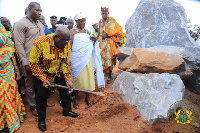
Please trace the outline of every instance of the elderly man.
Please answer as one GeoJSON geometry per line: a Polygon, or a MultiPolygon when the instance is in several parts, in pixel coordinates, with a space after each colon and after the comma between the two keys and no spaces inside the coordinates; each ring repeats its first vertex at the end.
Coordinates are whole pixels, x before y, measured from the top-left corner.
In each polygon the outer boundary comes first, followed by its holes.
{"type": "Polygon", "coordinates": [[[42,11],[39,3],[35,2],[31,2],[28,6],[28,11],[29,9],[27,16],[24,17],[17,22],[15,23],[14,28],[13,35],[15,44],[22,63],[24,69],[25,89],[26,98],[30,106],[30,108],[32,115],[37,116],[36,107],[35,95],[34,82],[34,78],[32,75],[31,70],[29,66],[29,58],[30,54],[33,44],[34,40],[40,36],[44,35],[44,31],[45,31],[44,27],[40,21],[38,21],[40,17],[42,11]]]}
{"type": "Polygon", "coordinates": [[[8,18],[4,17],[1,17],[1,24],[5,27],[6,31],[6,34],[9,39],[12,39],[12,30],[13,32],[11,24],[8,18]]]}
{"type": "MultiPolygon", "coordinates": [[[[71,58],[70,56],[72,74],[73,78],[73,82],[76,88],[78,88],[84,90],[92,91],[95,90],[94,71],[95,69],[97,72],[97,80],[102,82],[98,82],[98,86],[104,87],[104,83],[105,83],[103,75],[103,71],[101,62],[99,48],[97,41],[97,37],[91,36],[90,37],[89,32],[85,27],[86,19],[85,15],[81,13],[77,13],[74,18],[76,22],[76,28],[70,30],[72,47],[71,58]],[[99,54],[99,63],[97,59],[99,54]]],[[[85,100],[86,104],[90,107],[93,105],[90,99],[89,94],[90,93],[85,93],[86,95],[85,100]]],[[[76,90],[75,94],[75,98],[73,107],[77,108],[79,107],[78,100],[78,93],[76,90]]]]}
{"type": "Polygon", "coordinates": [[[123,40],[123,38],[127,36],[123,33],[121,26],[117,23],[115,19],[111,17],[108,17],[109,11],[108,11],[109,9],[105,7],[103,8],[101,8],[101,12],[102,18],[99,22],[99,30],[98,34],[100,46],[101,56],[103,67],[105,73],[109,73],[108,80],[107,78],[107,82],[109,85],[112,81],[111,75],[113,67],[114,60],[115,58],[114,54],[117,47],[122,46],[124,38],[123,40]]]}
{"type": "MultiPolygon", "coordinates": [[[[60,26],[56,29],[55,34],[50,34],[43,36],[40,37],[35,40],[33,47],[31,51],[29,62],[30,62],[30,66],[34,76],[35,76],[35,80],[37,92],[36,97],[36,107],[38,115],[38,126],[41,131],[46,131],[46,123],[45,125],[46,112],[47,100],[49,96],[49,92],[47,88],[51,87],[51,82],[72,88],[74,88],[74,86],[72,82],[71,83],[70,61],[71,46],[68,42],[70,41],[70,34],[68,29],[64,26],[60,26]]],[[[63,108],[63,116],[77,117],[80,115],[71,111],[71,102],[68,90],[66,89],[62,89],[58,88],[59,93],[61,101],[62,101],[61,104],[63,108]]]]}
{"type": "MultiPolygon", "coordinates": [[[[21,79],[22,71],[20,65],[20,61],[18,53],[15,47],[15,45],[13,45],[13,46],[15,50],[14,54],[13,52],[12,60],[13,64],[15,69],[14,68],[15,72],[15,78],[17,82],[18,86],[18,90],[21,96],[25,96],[23,95],[25,94],[21,93],[21,79]]],[[[13,30],[10,22],[8,18],[4,17],[1,18],[1,23],[2,23],[6,30],[6,35],[12,42],[12,36],[13,30]]]]}

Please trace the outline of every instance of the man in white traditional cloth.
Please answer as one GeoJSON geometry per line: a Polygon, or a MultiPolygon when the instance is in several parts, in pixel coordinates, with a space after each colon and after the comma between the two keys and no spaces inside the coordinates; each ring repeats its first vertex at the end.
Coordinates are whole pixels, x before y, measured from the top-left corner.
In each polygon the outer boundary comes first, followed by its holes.
{"type": "MultiPolygon", "coordinates": [[[[71,66],[71,70],[72,74],[73,82],[76,88],[83,90],[94,91],[92,90],[95,90],[94,69],[96,71],[98,87],[101,88],[105,88],[105,83],[101,59],[100,52],[97,40],[97,37],[92,36],[88,35],[90,34],[88,30],[84,28],[86,22],[86,18],[83,13],[79,13],[75,15],[74,19],[76,22],[76,28],[70,30],[70,37],[72,46],[71,57],[70,55],[71,66]]],[[[78,109],[78,93],[76,90],[75,94],[75,98],[73,107],[78,109]]],[[[88,105],[89,107],[93,106],[89,96],[89,93],[86,93],[86,96],[85,101],[88,105]]]]}

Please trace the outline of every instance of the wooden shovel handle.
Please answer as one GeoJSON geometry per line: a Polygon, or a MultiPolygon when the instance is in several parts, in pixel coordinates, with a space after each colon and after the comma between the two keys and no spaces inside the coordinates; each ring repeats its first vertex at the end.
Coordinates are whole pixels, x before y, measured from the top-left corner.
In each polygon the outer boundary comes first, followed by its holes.
{"type": "MultiPolygon", "coordinates": [[[[52,86],[50,87],[54,87],[66,89],[72,89],[66,86],[60,85],[53,83],[51,83],[52,86]]],[[[81,90],[79,89],[73,88],[73,90],[82,92],[94,94],[92,91],[81,90]]]]}

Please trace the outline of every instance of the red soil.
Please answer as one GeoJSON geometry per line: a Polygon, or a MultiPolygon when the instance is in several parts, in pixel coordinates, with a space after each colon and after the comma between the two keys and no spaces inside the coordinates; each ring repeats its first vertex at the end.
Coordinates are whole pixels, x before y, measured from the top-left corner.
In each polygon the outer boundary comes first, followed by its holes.
{"type": "MultiPolygon", "coordinates": [[[[62,133],[60,132],[69,133],[67,132],[76,133],[175,133],[170,127],[167,123],[157,122],[151,125],[144,119],[140,115],[137,108],[127,103],[123,103],[123,99],[119,93],[113,90],[110,90],[112,84],[106,85],[106,90],[96,89],[96,91],[102,91],[107,96],[102,97],[95,95],[91,95],[91,101],[95,104],[89,108],[85,102],[85,95],[82,93],[79,94],[79,109],[73,109],[71,110],[80,114],[80,118],[76,118],[66,117],[62,116],[62,108],[59,104],[59,95],[57,90],[48,100],[51,103],[55,103],[55,107],[47,107],[47,116],[46,121],[47,129],[46,133],[62,133]]],[[[37,117],[32,116],[29,110],[28,104],[25,98],[23,98],[27,113],[25,117],[25,122],[21,124],[20,128],[15,133],[36,133],[40,132],[37,126],[37,117]]],[[[200,109],[200,96],[190,91],[186,90],[185,98],[196,104],[200,109]]],[[[200,133],[200,130],[196,130],[196,133],[200,133]]]]}

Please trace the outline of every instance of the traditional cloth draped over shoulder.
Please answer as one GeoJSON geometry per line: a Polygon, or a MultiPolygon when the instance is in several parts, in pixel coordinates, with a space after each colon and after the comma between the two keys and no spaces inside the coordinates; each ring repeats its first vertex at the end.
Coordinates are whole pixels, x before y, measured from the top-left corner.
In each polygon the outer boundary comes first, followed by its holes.
{"type": "Polygon", "coordinates": [[[104,32],[109,36],[111,36],[111,39],[116,43],[117,43],[116,47],[121,46],[123,46],[121,45],[125,42],[123,42],[123,38],[126,37],[126,34],[124,34],[122,28],[119,24],[120,23],[117,23],[115,19],[111,17],[107,18],[109,19],[107,25],[106,23],[104,32]]]}
{"type": "Polygon", "coordinates": [[[0,24],[0,130],[4,129],[4,128],[8,127],[10,133],[12,133],[17,130],[20,126],[20,121],[22,122],[24,121],[25,109],[20,96],[17,89],[17,84],[15,79],[14,68],[11,59],[13,50],[15,49],[12,46],[14,43],[8,39],[5,33],[4,27],[0,24]]]}
{"type": "MultiPolygon", "coordinates": [[[[95,52],[95,47],[93,50],[93,41],[90,40],[90,35],[89,35],[86,33],[78,33],[74,35],[73,43],[72,48],[70,59],[71,61],[71,67],[72,75],[73,79],[74,79],[79,76],[84,69],[85,69],[86,65],[91,64],[89,63],[92,56],[93,63],[93,65],[97,66],[101,66],[101,65],[97,63],[102,63],[95,59],[99,56],[98,60],[100,57],[101,56],[96,53],[98,52],[95,52]],[[92,53],[93,54],[93,58],[92,55],[92,53]]],[[[100,82],[99,81],[98,86],[105,86],[105,80],[104,82],[103,72],[102,68],[100,68],[98,67],[98,72],[101,77],[98,77],[100,82]]],[[[90,76],[94,77],[94,73],[94,72],[92,72],[93,75],[90,76]]],[[[97,50],[97,43],[96,45],[95,44],[97,50]]],[[[94,69],[90,70],[89,71],[94,71],[92,70],[94,69]]],[[[94,68],[97,69],[97,67],[94,68]]],[[[93,80],[95,79],[90,79],[93,80]]]]}
{"type": "MultiPolygon", "coordinates": [[[[4,42],[4,45],[6,46],[3,46],[3,43],[0,44],[0,47],[4,47],[8,47],[9,48],[9,52],[11,52],[12,56],[12,61],[14,68],[16,76],[16,80],[17,80],[21,79],[20,72],[20,70],[18,66],[20,65],[19,56],[15,47],[14,42],[10,39],[12,35],[13,34],[9,31],[6,31],[6,30],[3,26],[2,24],[1,27],[0,32],[5,36],[3,37],[4,36],[1,37],[3,42],[4,41],[6,41],[6,43],[4,42]],[[7,40],[6,38],[7,36],[7,40]]],[[[22,74],[22,71],[21,72],[22,74]]]]}
{"type": "Polygon", "coordinates": [[[92,46],[93,42],[90,40],[90,36],[86,33],[78,33],[74,35],[73,43],[72,48],[70,59],[71,61],[71,65],[72,77],[75,78],[80,75],[80,74],[88,63],[92,55],[93,45],[92,46]]]}
{"type": "Polygon", "coordinates": [[[100,34],[98,41],[99,41],[100,45],[100,49],[102,61],[104,72],[108,73],[109,72],[108,69],[109,67],[113,68],[113,65],[115,56],[114,56],[116,48],[123,45],[124,43],[124,39],[122,38],[126,37],[126,34],[123,33],[122,27],[118,24],[114,18],[110,17],[108,17],[108,21],[103,27],[103,19],[101,19],[100,34]],[[106,34],[111,37],[109,38],[104,39],[100,36],[103,35],[106,34]]]}

